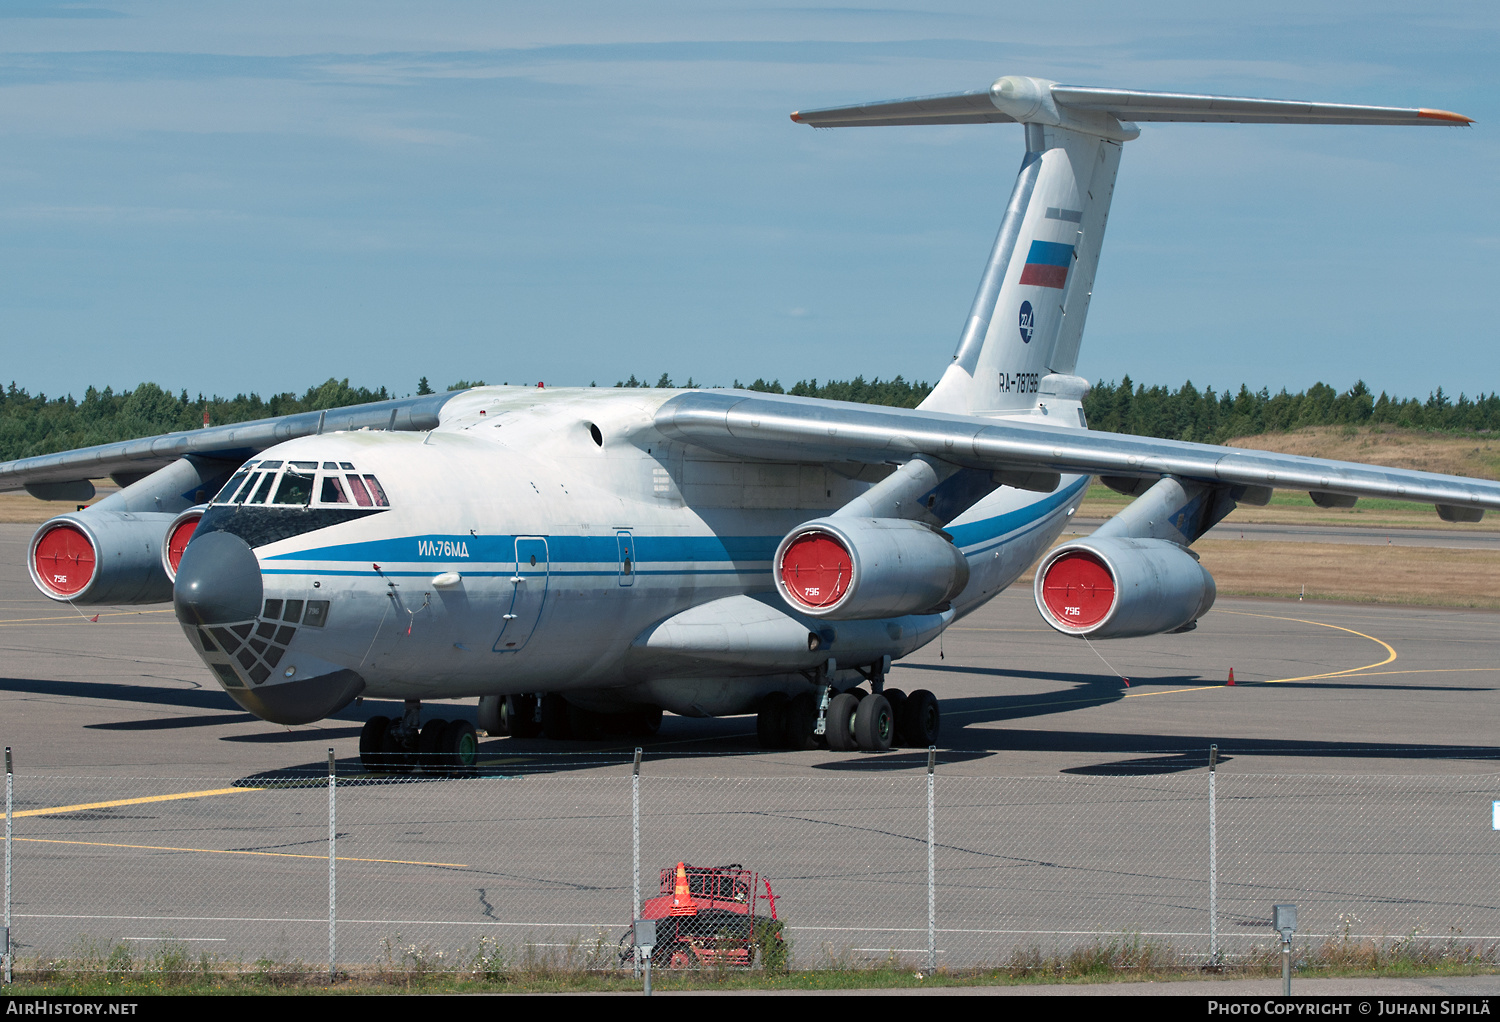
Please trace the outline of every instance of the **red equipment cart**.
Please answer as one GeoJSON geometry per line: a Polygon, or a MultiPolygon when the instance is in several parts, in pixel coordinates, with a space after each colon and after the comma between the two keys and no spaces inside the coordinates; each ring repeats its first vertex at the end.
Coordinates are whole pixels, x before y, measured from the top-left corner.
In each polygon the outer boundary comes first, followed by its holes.
{"type": "MultiPolygon", "coordinates": [[[[768,879],[737,864],[704,868],[681,863],[660,871],[660,894],[644,901],[638,918],[657,920],[652,962],[653,968],[690,968],[705,966],[748,968],[759,965],[760,940],[782,941],[781,928],[777,923],[776,898],[768,879]]],[[[622,965],[633,958],[634,936],[633,927],[620,939],[622,965]]]]}

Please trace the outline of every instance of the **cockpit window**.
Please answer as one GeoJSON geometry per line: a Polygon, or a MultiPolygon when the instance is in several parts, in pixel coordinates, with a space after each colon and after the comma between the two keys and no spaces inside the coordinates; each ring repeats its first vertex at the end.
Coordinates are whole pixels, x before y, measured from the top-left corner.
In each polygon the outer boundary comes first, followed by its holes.
{"type": "Polygon", "coordinates": [[[372,501],[358,475],[350,474],[346,476],[350,490],[356,502],[359,506],[366,507],[372,506],[372,501]]]}
{"type": "Polygon", "coordinates": [[[280,484],[275,494],[274,503],[280,505],[307,505],[310,501],[313,489],[313,475],[304,475],[289,469],[282,475],[280,484]]]}
{"type": "Polygon", "coordinates": [[[228,503],[244,481],[249,473],[242,471],[233,476],[214,499],[212,503],[228,503]]]}
{"type": "Polygon", "coordinates": [[[345,504],[351,503],[338,477],[334,475],[323,476],[320,498],[320,502],[326,504],[330,503],[345,504]]]}
{"type": "MultiPolygon", "coordinates": [[[[244,503],[259,504],[264,503],[267,495],[275,478],[275,472],[269,472],[264,474],[258,486],[256,486],[253,493],[244,503]]],[[[246,485],[246,491],[250,490],[249,484],[246,485]]]]}
{"type": "Polygon", "coordinates": [[[364,477],[376,505],[384,507],[389,506],[389,502],[384,491],[375,476],[367,474],[364,477]]]}

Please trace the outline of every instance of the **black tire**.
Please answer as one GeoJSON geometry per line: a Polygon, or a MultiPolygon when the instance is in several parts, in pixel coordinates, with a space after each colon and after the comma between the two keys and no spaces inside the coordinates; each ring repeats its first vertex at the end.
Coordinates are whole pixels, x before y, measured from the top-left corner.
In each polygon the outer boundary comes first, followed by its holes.
{"type": "Polygon", "coordinates": [[[443,751],[444,732],[449,722],[443,719],[433,719],[424,724],[419,732],[416,764],[426,770],[439,770],[447,766],[443,751]]]}
{"type": "Polygon", "coordinates": [[[817,703],[812,693],[804,692],[793,697],[786,704],[783,713],[785,747],[792,750],[807,750],[815,747],[814,732],[817,716],[817,703]]]}
{"type": "Polygon", "coordinates": [[[391,720],[384,716],[376,716],[369,719],[362,727],[359,742],[359,750],[363,769],[369,773],[386,769],[382,751],[385,735],[391,720]]]}
{"type": "Polygon", "coordinates": [[[478,699],[477,720],[477,727],[492,737],[500,737],[508,733],[504,705],[506,697],[500,696],[485,696],[478,699]]]}
{"type": "Polygon", "coordinates": [[[826,730],[825,735],[829,749],[835,751],[852,751],[856,749],[853,731],[853,721],[860,702],[854,694],[847,692],[833,696],[827,711],[826,730]]]}
{"type": "Polygon", "coordinates": [[[772,692],[762,700],[756,721],[758,743],[762,748],[771,749],[781,748],[785,741],[785,711],[788,700],[785,694],[780,692],[772,692]]]}
{"type": "Polygon", "coordinates": [[[938,700],[929,690],[918,690],[908,696],[901,716],[898,721],[898,733],[902,738],[903,744],[923,748],[936,744],[940,729],[940,713],[938,700]]]}
{"type": "Polygon", "coordinates": [[[639,707],[627,712],[628,728],[627,732],[630,736],[644,738],[653,736],[659,732],[663,716],[663,711],[661,707],[639,707]]]}
{"type": "Polygon", "coordinates": [[[901,722],[904,706],[908,698],[903,690],[887,688],[881,693],[887,699],[891,708],[892,718],[896,725],[895,734],[893,738],[893,745],[899,745],[903,744],[901,728],[901,722]]]}
{"type": "Polygon", "coordinates": [[[541,734],[549,740],[565,740],[572,737],[567,701],[562,696],[549,693],[541,697],[541,734]]]}
{"type": "Polygon", "coordinates": [[[607,721],[606,716],[572,703],[567,703],[568,728],[573,739],[587,741],[596,741],[603,738],[607,721]]]}
{"type": "Polygon", "coordinates": [[[447,723],[441,733],[441,750],[443,765],[448,769],[467,772],[473,770],[477,762],[478,754],[478,744],[477,733],[473,725],[466,720],[455,720],[447,723]]]}
{"type": "Polygon", "coordinates": [[[853,735],[855,743],[862,752],[882,752],[890,750],[895,734],[895,723],[889,702],[883,695],[872,694],[859,702],[853,724],[853,735]]]}
{"type": "Polygon", "coordinates": [[[395,729],[398,722],[393,720],[383,734],[380,756],[387,772],[405,772],[410,769],[412,758],[411,753],[397,736],[395,729]]]}
{"type": "Polygon", "coordinates": [[[537,699],[532,695],[514,695],[505,697],[502,712],[509,733],[512,737],[529,739],[538,737],[541,730],[540,722],[536,720],[537,699]]]}

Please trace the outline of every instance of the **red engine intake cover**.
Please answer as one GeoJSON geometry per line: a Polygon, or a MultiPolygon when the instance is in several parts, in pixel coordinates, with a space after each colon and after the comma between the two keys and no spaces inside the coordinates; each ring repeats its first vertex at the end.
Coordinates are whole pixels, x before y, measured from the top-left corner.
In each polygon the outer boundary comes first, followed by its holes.
{"type": "Polygon", "coordinates": [[[43,535],[36,545],[34,559],[37,575],[50,590],[61,597],[73,596],[82,591],[92,579],[95,571],[96,554],[91,542],[83,532],[74,526],[64,524],[53,528],[43,535]]]}
{"type": "Polygon", "coordinates": [[[1047,568],[1043,583],[1043,599],[1048,609],[1058,621],[1066,625],[1085,628],[1098,623],[1109,613],[1115,598],[1114,578],[1104,563],[1093,554],[1076,550],[1063,554],[1047,568]]]}
{"type": "Polygon", "coordinates": [[[780,576],[788,592],[806,606],[821,608],[835,604],[846,594],[852,578],[852,557],[842,544],[826,533],[811,532],[796,539],[787,548],[779,566],[780,576]]]}
{"type": "Polygon", "coordinates": [[[185,519],[177,524],[172,531],[167,544],[167,557],[174,575],[177,569],[184,551],[193,535],[201,515],[185,519]]]}

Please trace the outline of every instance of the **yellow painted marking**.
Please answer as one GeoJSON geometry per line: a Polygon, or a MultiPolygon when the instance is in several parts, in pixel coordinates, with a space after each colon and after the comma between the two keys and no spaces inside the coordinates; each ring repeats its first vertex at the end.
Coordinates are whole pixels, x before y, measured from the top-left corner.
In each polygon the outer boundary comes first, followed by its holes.
{"type": "Polygon", "coordinates": [[[128,799],[107,801],[50,808],[25,810],[13,813],[14,817],[44,816],[96,809],[160,802],[183,799],[205,797],[244,792],[266,790],[259,787],[230,787],[225,788],[128,799]]]}
{"type": "MultiPolygon", "coordinates": [[[[323,855],[242,850],[231,850],[158,846],[19,837],[13,840],[70,845],[177,852],[277,857],[290,857],[326,861],[328,857],[323,855]]],[[[471,868],[464,864],[351,857],[336,856],[336,861],[415,865],[454,868],[471,868]]]]}
{"type": "Polygon", "coordinates": [[[1337,671],[1300,677],[1272,679],[1260,684],[1267,684],[1313,680],[1336,677],[1383,666],[1396,660],[1399,656],[1391,645],[1377,638],[1350,628],[1304,619],[1230,611],[1221,611],[1221,613],[1243,616],[1251,616],[1265,619],[1289,621],[1343,631],[1371,641],[1383,647],[1387,652],[1387,657],[1380,661],[1358,667],[1337,671]]]}
{"type": "MultiPolygon", "coordinates": [[[[19,625],[52,622],[73,622],[82,621],[86,623],[94,623],[88,620],[95,615],[87,615],[79,616],[80,612],[73,615],[64,616],[11,619],[0,620],[0,626],[19,625]]],[[[127,616],[133,617],[156,614],[174,613],[172,608],[157,610],[104,613],[98,613],[100,618],[107,618],[127,616]]]]}
{"type": "Polygon", "coordinates": [[[1168,690],[1152,691],[1141,691],[1127,692],[1122,698],[1129,698],[1203,691],[1226,687],[1228,684],[1210,684],[1208,685],[1198,686],[1168,690]]]}
{"type": "MultiPolygon", "coordinates": [[[[1308,676],[1246,682],[1247,685],[1268,684],[1347,677],[1371,676],[1378,674],[1422,673],[1452,673],[1464,671],[1488,671],[1494,668],[1446,669],[1377,672],[1371,669],[1393,662],[1399,656],[1391,645],[1373,636],[1345,627],[1304,619],[1222,610],[1219,613],[1287,621],[1340,630],[1372,641],[1384,648],[1388,654],[1384,660],[1358,667],[1308,676]]],[[[1133,698],[1218,690],[1229,687],[1227,682],[1156,691],[1129,691],[1121,698],[1133,698]]],[[[1094,702],[1086,697],[1028,704],[1032,707],[1094,702]]],[[[990,713],[994,710],[982,709],[945,714],[955,716],[990,713]]]]}

